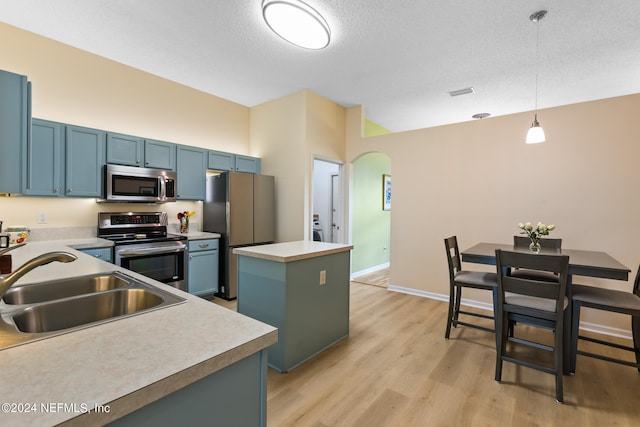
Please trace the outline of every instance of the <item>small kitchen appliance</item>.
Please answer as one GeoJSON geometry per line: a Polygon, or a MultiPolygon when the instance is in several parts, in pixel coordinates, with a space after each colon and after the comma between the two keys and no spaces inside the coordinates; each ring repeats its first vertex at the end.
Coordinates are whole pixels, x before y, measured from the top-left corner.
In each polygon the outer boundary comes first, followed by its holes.
{"type": "Polygon", "coordinates": [[[154,203],[175,202],[177,189],[176,184],[176,177],[177,175],[175,171],[108,164],[105,167],[105,200],[111,202],[141,202],[154,203]]]}

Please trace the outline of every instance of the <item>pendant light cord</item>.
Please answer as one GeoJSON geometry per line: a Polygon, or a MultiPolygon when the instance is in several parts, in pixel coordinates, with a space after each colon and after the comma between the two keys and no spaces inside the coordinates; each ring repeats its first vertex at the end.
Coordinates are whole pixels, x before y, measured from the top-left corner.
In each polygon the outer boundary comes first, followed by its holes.
{"type": "Polygon", "coordinates": [[[535,91],[535,114],[537,117],[538,97],[538,86],[539,64],[539,28],[540,22],[539,18],[536,22],[536,33],[537,31],[536,40],[536,68],[535,91]]]}

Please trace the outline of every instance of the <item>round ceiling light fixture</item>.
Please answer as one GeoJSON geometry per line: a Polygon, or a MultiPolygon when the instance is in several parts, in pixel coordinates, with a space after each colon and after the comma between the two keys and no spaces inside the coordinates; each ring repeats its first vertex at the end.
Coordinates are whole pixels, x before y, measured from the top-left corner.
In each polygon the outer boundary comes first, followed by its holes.
{"type": "Polygon", "coordinates": [[[302,1],[296,0],[264,0],[262,4],[263,16],[266,23],[277,35],[291,43],[304,48],[317,50],[326,47],[330,41],[330,29],[325,19],[314,9],[302,1]]]}

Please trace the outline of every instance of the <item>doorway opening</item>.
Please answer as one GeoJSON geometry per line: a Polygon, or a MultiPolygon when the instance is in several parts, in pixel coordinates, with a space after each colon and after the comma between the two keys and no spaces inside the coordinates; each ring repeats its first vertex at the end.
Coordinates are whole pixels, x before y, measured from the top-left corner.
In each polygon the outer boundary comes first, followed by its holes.
{"type": "Polygon", "coordinates": [[[342,164],[335,162],[314,158],[313,165],[313,190],[311,232],[312,240],[316,241],[336,243],[344,243],[343,222],[343,205],[342,164]]]}
{"type": "Polygon", "coordinates": [[[392,212],[391,193],[391,158],[385,154],[378,152],[369,152],[361,155],[352,162],[353,168],[350,208],[351,224],[350,222],[351,242],[354,247],[352,251],[352,281],[383,286],[388,286],[391,261],[391,216],[392,212]]]}

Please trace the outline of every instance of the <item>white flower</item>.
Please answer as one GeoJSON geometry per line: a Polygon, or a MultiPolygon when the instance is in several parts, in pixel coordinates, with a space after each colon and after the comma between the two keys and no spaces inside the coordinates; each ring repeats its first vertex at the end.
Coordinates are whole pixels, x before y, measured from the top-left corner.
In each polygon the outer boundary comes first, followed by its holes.
{"type": "Polygon", "coordinates": [[[525,234],[534,241],[537,241],[542,236],[549,235],[550,231],[555,230],[555,225],[550,225],[548,226],[541,222],[538,222],[536,227],[534,228],[530,222],[525,223],[518,223],[518,227],[523,230],[520,234],[525,234]]]}

